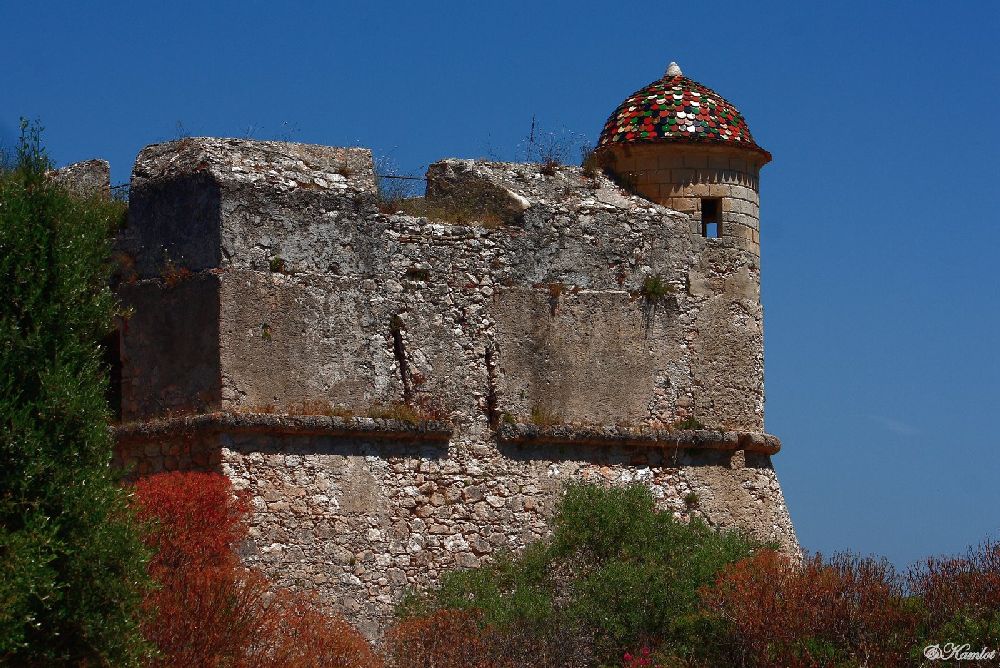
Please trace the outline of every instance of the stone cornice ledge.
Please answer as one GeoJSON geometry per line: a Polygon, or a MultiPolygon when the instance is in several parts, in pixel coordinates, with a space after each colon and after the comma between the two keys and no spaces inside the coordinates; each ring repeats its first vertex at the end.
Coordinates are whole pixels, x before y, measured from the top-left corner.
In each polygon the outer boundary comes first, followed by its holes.
{"type": "Polygon", "coordinates": [[[113,427],[113,434],[120,441],[148,441],[176,435],[206,435],[216,433],[257,433],[308,436],[323,436],[388,440],[448,441],[454,429],[449,423],[438,421],[411,422],[402,420],[364,417],[343,418],[337,416],[216,412],[146,421],[132,422],[113,427]]]}
{"type": "Polygon", "coordinates": [[[630,427],[587,425],[566,425],[542,426],[518,423],[502,423],[497,431],[501,442],[528,445],[541,445],[634,446],[651,448],[742,451],[772,455],[780,451],[781,443],[777,436],[763,433],[709,430],[678,430],[656,429],[649,427],[630,427]]]}

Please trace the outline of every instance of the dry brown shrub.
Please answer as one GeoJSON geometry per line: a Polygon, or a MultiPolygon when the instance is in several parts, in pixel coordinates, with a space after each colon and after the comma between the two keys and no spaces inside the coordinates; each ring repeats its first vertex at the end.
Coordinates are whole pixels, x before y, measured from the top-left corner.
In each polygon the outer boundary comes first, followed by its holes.
{"type": "Polygon", "coordinates": [[[589,631],[579,626],[556,622],[541,624],[521,621],[493,635],[491,653],[497,665],[521,668],[574,668],[596,665],[593,637],[589,631]]]}
{"type": "Polygon", "coordinates": [[[341,406],[334,406],[329,401],[321,399],[304,399],[304,400],[290,404],[285,412],[287,415],[306,416],[315,416],[338,417],[349,420],[355,416],[354,412],[348,408],[341,406]]]}
{"type": "Polygon", "coordinates": [[[540,427],[549,427],[564,423],[564,419],[547,403],[540,403],[533,406],[530,415],[530,423],[540,427]]]}
{"type": "Polygon", "coordinates": [[[267,606],[266,625],[262,637],[269,640],[259,647],[250,666],[254,668],[274,667],[301,668],[323,667],[338,668],[380,668],[384,663],[363,636],[342,618],[328,615],[323,613],[318,602],[307,596],[286,591],[280,591],[267,606]]]}
{"type": "Polygon", "coordinates": [[[399,622],[389,630],[386,636],[386,662],[394,668],[572,668],[593,665],[592,640],[577,628],[521,623],[502,629],[483,623],[481,615],[477,611],[445,609],[399,622]]]}
{"type": "Polygon", "coordinates": [[[385,649],[388,664],[394,668],[506,668],[507,664],[496,660],[492,655],[498,639],[493,628],[481,624],[479,615],[475,612],[458,610],[440,610],[428,615],[399,622],[387,632],[385,649]]]}
{"type": "Polygon", "coordinates": [[[427,218],[429,221],[457,225],[476,225],[489,229],[499,228],[508,222],[502,215],[482,208],[481,203],[472,198],[455,200],[451,199],[442,202],[430,201],[422,197],[386,200],[380,204],[380,211],[385,214],[403,213],[409,216],[427,218]]]}
{"type": "Polygon", "coordinates": [[[912,592],[922,598],[928,627],[932,632],[952,620],[960,613],[973,620],[980,620],[985,624],[1000,611],[1000,543],[989,539],[960,557],[930,557],[911,569],[907,577],[912,592]]]}
{"type": "Polygon", "coordinates": [[[703,602],[731,626],[730,643],[734,661],[755,666],[786,666],[790,668],[837,665],[866,665],[886,668],[909,665],[908,654],[918,619],[906,603],[901,580],[887,561],[842,554],[826,562],[818,555],[807,559],[800,565],[772,550],[761,550],[754,556],[731,565],[722,572],[713,587],[701,590],[703,602]]]}
{"type": "Polygon", "coordinates": [[[399,421],[416,424],[428,421],[442,421],[447,419],[447,414],[434,398],[427,395],[421,395],[412,403],[399,402],[374,404],[367,410],[367,417],[399,421]]]}
{"type": "Polygon", "coordinates": [[[161,271],[161,278],[166,287],[171,288],[186,280],[192,276],[192,272],[186,267],[176,265],[173,261],[168,260],[164,265],[161,271]]]}
{"type": "Polygon", "coordinates": [[[562,163],[554,157],[550,156],[540,163],[539,170],[541,174],[551,176],[555,175],[562,163]]]}

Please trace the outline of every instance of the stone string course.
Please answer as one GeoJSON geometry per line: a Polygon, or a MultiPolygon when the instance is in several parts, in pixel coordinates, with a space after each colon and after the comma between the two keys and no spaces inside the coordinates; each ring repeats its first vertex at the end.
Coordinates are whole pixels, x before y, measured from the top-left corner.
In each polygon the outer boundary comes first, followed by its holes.
{"type": "Polygon", "coordinates": [[[417,422],[397,419],[364,417],[348,417],[317,415],[251,414],[216,412],[124,424],[115,428],[115,436],[120,441],[149,442],[180,433],[191,436],[201,436],[225,432],[232,433],[264,433],[311,436],[316,435],[393,440],[406,439],[440,441],[447,442],[453,431],[449,424],[441,421],[429,420],[417,422]]]}
{"type": "Polygon", "coordinates": [[[531,445],[549,444],[560,445],[598,446],[602,447],[614,445],[672,449],[744,451],[772,455],[780,451],[780,440],[775,436],[768,434],[710,430],[705,429],[693,430],[656,429],[645,427],[633,428],[617,426],[560,425],[543,427],[530,424],[505,423],[498,426],[497,437],[501,442],[531,445]]]}
{"type": "Polygon", "coordinates": [[[538,166],[448,159],[429,168],[428,201],[474,208],[498,225],[453,225],[378,211],[370,152],[303,145],[199,138],[148,147],[139,155],[133,175],[129,225],[118,249],[133,256],[136,275],[119,287],[119,297],[134,313],[121,327],[124,427],[120,427],[118,460],[138,473],[189,468],[224,471],[253,501],[251,537],[242,554],[281,583],[313,589],[373,635],[380,633],[405,587],[430,585],[448,568],[476,566],[502,549],[517,549],[545,535],[545,521],[569,480],[648,484],[663,507],[683,518],[699,516],[718,528],[738,528],[797,552],[795,535],[770,458],[781,444],[763,430],[763,353],[758,260],[742,247],[693,235],[690,217],[630,194],[605,177],[565,166],[548,175],[538,166]],[[401,403],[442,416],[439,424],[327,416],[401,403]],[[669,428],[691,416],[714,429],[688,432],[669,428]],[[668,287],[651,297],[643,292],[652,276],[668,287]]]}

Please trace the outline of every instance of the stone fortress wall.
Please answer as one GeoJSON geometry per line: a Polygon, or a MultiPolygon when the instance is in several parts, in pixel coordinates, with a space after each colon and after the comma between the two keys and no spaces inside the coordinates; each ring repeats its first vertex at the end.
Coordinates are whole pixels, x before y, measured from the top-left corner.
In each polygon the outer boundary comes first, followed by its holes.
{"type": "Polygon", "coordinates": [[[272,142],[191,138],[145,148],[133,170],[129,224],[118,246],[135,266],[117,292],[132,314],[121,324],[122,408],[118,458],[139,474],[178,469],[220,470],[251,495],[254,512],[245,557],[283,584],[312,589],[371,634],[379,633],[404,587],[432,584],[444,569],[475,566],[500,550],[521,547],[545,534],[545,521],[566,481],[645,482],[663,506],[682,517],[700,516],[716,527],[738,527],[797,551],[795,535],[770,458],[781,444],[764,430],[762,318],[757,255],[725,238],[707,240],[694,231],[691,217],[628,193],[601,174],[572,168],[448,159],[430,166],[427,201],[478,207],[488,224],[448,224],[380,211],[370,151],[272,142]],[[669,427],[690,416],[716,429],[680,430],[669,427]],[[654,296],[648,290],[652,276],[662,285],[654,296]]]}

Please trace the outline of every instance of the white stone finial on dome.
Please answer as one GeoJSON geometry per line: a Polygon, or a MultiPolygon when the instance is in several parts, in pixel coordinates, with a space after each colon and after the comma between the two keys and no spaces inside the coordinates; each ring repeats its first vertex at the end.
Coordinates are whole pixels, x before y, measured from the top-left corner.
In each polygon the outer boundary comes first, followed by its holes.
{"type": "Polygon", "coordinates": [[[666,69],[665,76],[668,77],[682,76],[683,74],[681,69],[676,62],[671,61],[666,69]]]}

